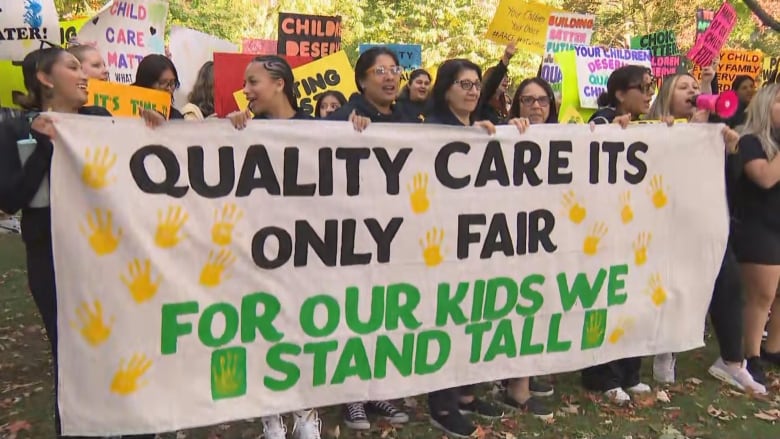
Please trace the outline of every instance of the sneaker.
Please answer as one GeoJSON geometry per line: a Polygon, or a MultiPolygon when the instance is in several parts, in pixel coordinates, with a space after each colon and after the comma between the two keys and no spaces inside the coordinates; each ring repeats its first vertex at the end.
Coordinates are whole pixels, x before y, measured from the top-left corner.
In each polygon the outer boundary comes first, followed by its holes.
{"type": "Polygon", "coordinates": [[[369,408],[373,409],[386,419],[386,420],[392,424],[401,424],[409,422],[409,416],[391,403],[386,401],[371,401],[367,403],[369,408]]]}
{"type": "Polygon", "coordinates": [[[763,361],[772,364],[777,367],[780,367],[780,352],[771,353],[766,351],[762,346],[760,356],[763,361]]]}
{"type": "Polygon", "coordinates": [[[321,439],[321,421],[316,410],[312,409],[312,410],[301,412],[294,412],[294,418],[295,420],[293,430],[293,439],[321,439]]]}
{"type": "Polygon", "coordinates": [[[648,385],[641,382],[637,384],[626,389],[628,391],[632,393],[646,393],[651,392],[652,388],[648,385]]]}
{"type": "Polygon", "coordinates": [[[753,378],[756,382],[765,386],[766,384],[766,377],[761,358],[756,356],[746,359],[746,367],[748,371],[753,378]]]}
{"type": "Polygon", "coordinates": [[[709,374],[719,380],[725,383],[735,387],[743,391],[751,392],[755,394],[763,395],[767,393],[765,386],[755,381],[747,369],[744,362],[739,366],[727,365],[720,357],[708,370],[709,374]]]}
{"type": "Polygon", "coordinates": [[[507,405],[517,410],[520,410],[529,414],[536,418],[544,420],[552,419],[554,416],[553,412],[548,408],[545,405],[539,398],[532,396],[523,403],[516,400],[507,394],[506,393],[502,402],[507,405]]]}
{"type": "Polygon", "coordinates": [[[619,405],[623,405],[627,404],[632,400],[629,394],[625,392],[621,387],[617,387],[612,389],[611,389],[604,392],[605,396],[611,401],[619,405]]]}
{"type": "Polygon", "coordinates": [[[351,403],[345,405],[344,421],[347,427],[356,430],[369,430],[371,426],[366,414],[364,404],[359,402],[360,403],[351,403]]]}
{"type": "Polygon", "coordinates": [[[265,439],[286,439],[286,435],[287,431],[286,427],[280,415],[274,415],[261,418],[262,424],[263,424],[264,436],[265,439]]]}
{"type": "Polygon", "coordinates": [[[0,233],[17,233],[15,234],[21,233],[21,227],[20,222],[18,218],[13,216],[8,217],[8,218],[0,220],[0,233]]]}
{"type": "Polygon", "coordinates": [[[670,384],[675,382],[675,371],[676,359],[673,353],[667,353],[655,355],[653,363],[653,377],[655,381],[665,384],[670,384]]]}
{"type": "Polygon", "coordinates": [[[554,389],[552,385],[546,382],[535,377],[531,377],[529,380],[529,385],[530,393],[534,396],[539,397],[543,397],[552,396],[554,393],[554,389]]]}
{"type": "Polygon", "coordinates": [[[494,405],[475,397],[472,402],[465,404],[460,402],[458,403],[460,414],[473,414],[488,419],[494,419],[503,417],[504,413],[501,409],[494,405]]]}
{"type": "Polygon", "coordinates": [[[468,439],[478,430],[471,421],[459,412],[452,412],[444,415],[440,414],[431,414],[430,421],[433,426],[441,430],[451,437],[468,439]]]}

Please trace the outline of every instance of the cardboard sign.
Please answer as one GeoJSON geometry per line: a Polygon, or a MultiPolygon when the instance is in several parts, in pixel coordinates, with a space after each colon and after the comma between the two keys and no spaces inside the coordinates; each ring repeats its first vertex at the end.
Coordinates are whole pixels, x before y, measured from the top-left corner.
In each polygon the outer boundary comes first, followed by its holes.
{"type": "Polygon", "coordinates": [[[282,55],[308,57],[318,59],[336,53],[341,50],[341,16],[328,16],[308,15],[280,12],[278,24],[278,40],[277,53],[282,55]]]}
{"type": "Polygon", "coordinates": [[[595,21],[595,15],[591,14],[583,14],[560,11],[552,11],[548,23],[548,30],[545,49],[546,53],[551,54],[568,50],[573,50],[575,46],[586,45],[590,45],[595,21]]]}
{"type": "Polygon", "coordinates": [[[313,117],[316,101],[324,91],[334,90],[340,91],[348,99],[353,93],[357,92],[354,76],[354,71],[345,52],[341,51],[332,55],[295,68],[293,72],[296,83],[295,92],[300,109],[313,117]]]}
{"type": "Polygon", "coordinates": [[[155,110],[167,118],[170,114],[171,98],[170,94],[164,91],[157,90],[140,87],[90,79],[88,83],[89,105],[99,106],[104,108],[117,117],[139,117],[141,109],[155,110]]]}
{"type": "Polygon", "coordinates": [[[712,21],[716,11],[698,8],[697,7],[696,16],[696,28],[695,41],[698,41],[699,37],[706,31],[712,21]]]}
{"type": "Polygon", "coordinates": [[[41,41],[57,43],[60,35],[59,18],[55,5],[54,0],[8,0],[1,3],[0,10],[0,59],[14,60],[21,61],[28,53],[41,47],[41,41]]]}
{"type": "MultiPolygon", "coordinates": [[[[214,65],[214,101],[216,114],[220,117],[224,117],[228,114],[239,109],[234,97],[235,92],[242,89],[246,67],[257,55],[251,54],[225,53],[213,53],[214,65]]],[[[312,58],[286,56],[284,57],[293,68],[299,66],[311,61],[312,58]]]]}
{"type": "Polygon", "coordinates": [[[486,38],[500,44],[507,44],[515,42],[518,49],[526,49],[539,54],[544,54],[548,28],[551,14],[555,9],[545,4],[534,2],[519,2],[515,0],[501,0],[486,33],[486,38]]]}
{"type": "Polygon", "coordinates": [[[734,7],[729,2],[724,2],[714,17],[710,25],[704,33],[695,43],[686,56],[695,64],[703,67],[710,65],[717,56],[728,38],[736,23],[737,17],[734,7]]]}
{"type": "MultiPolygon", "coordinates": [[[[744,75],[750,76],[755,81],[759,80],[759,75],[762,69],[763,55],[760,51],[743,51],[726,49],[720,52],[718,68],[716,74],[718,86],[718,93],[731,89],[731,85],[737,76],[744,75]]],[[[701,81],[701,68],[698,66],[694,66],[692,73],[697,80],[701,81]]]]}
{"type": "Polygon", "coordinates": [[[78,33],[79,43],[95,45],[100,51],[109,71],[111,81],[119,83],[129,84],[134,82],[138,65],[145,56],[153,53],[164,54],[164,39],[168,5],[167,0],[116,0],[108,4],[82,27],[78,33]]]}
{"type": "Polygon", "coordinates": [[[244,38],[242,41],[242,53],[261,55],[270,55],[277,54],[278,41],[276,40],[249,38],[244,38]]]}
{"type": "Polygon", "coordinates": [[[586,126],[540,125],[525,133],[519,147],[517,129],[501,125],[494,134],[445,126],[377,124],[358,134],[348,122],[255,120],[240,132],[227,123],[172,122],[150,130],[138,119],[115,119],[63,114],[55,122],[58,153],[53,156],[51,194],[53,255],[58,295],[59,361],[61,414],[63,435],[95,436],[140,434],[185,429],[355,401],[388,400],[474,383],[571,371],[617,359],[691,350],[703,346],[706,315],[728,238],[722,127],[712,124],[605,126],[591,132],[586,126]],[[535,173],[528,174],[524,153],[540,159],[535,173]]]}
{"type": "Polygon", "coordinates": [[[403,87],[408,82],[411,72],[422,67],[422,46],[415,44],[359,44],[359,53],[362,54],[370,48],[378,46],[386,47],[395,52],[399,59],[400,65],[404,68],[404,72],[402,74],[399,87],[403,87]]]}
{"type": "Polygon", "coordinates": [[[632,37],[631,42],[631,49],[649,50],[652,57],[652,64],[653,76],[660,81],[664,77],[676,74],[680,65],[681,61],[675,35],[673,30],[666,30],[640,36],[632,37]]]}
{"type": "Polygon", "coordinates": [[[761,84],[770,83],[780,83],[780,75],[778,72],[780,69],[780,56],[768,56],[764,58],[763,67],[761,74],[761,84]]]}
{"type": "Polygon", "coordinates": [[[611,73],[620,67],[627,64],[640,65],[651,68],[651,56],[649,50],[638,50],[611,48],[607,49],[597,47],[579,46],[575,49],[576,53],[577,80],[579,92],[579,103],[581,107],[594,109],[598,108],[597,99],[607,88],[607,82],[611,73]]]}

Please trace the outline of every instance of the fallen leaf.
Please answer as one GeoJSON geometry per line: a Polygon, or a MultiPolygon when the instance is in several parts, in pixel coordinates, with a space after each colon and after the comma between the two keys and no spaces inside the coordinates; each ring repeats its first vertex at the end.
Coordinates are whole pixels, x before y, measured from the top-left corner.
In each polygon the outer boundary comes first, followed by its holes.
{"type": "Polygon", "coordinates": [[[633,397],[633,402],[636,407],[641,408],[646,408],[653,407],[656,402],[656,398],[651,394],[641,394],[633,397]]]}
{"type": "Polygon", "coordinates": [[[406,407],[411,408],[413,409],[418,407],[418,403],[416,399],[411,397],[407,397],[403,399],[403,405],[406,407]]]}
{"type": "Polygon", "coordinates": [[[686,383],[699,386],[698,385],[702,384],[703,381],[700,379],[693,377],[692,377],[685,380],[686,383]]]}
{"type": "Polygon", "coordinates": [[[340,437],[340,428],[339,424],[336,424],[334,428],[328,432],[330,437],[337,439],[340,437]]]}
{"type": "Polygon", "coordinates": [[[503,427],[513,431],[519,429],[519,425],[518,421],[514,418],[510,417],[505,417],[500,420],[503,427]]]}
{"type": "Polygon", "coordinates": [[[481,425],[477,425],[477,427],[470,437],[476,439],[486,439],[487,437],[487,432],[481,425]]]}
{"type": "Polygon", "coordinates": [[[669,403],[672,401],[671,400],[668,394],[663,390],[659,390],[656,395],[656,400],[665,403],[669,403]]]}
{"type": "Polygon", "coordinates": [[[573,404],[567,404],[560,408],[562,412],[575,415],[579,414],[579,405],[573,404]]]}
{"type": "Polygon", "coordinates": [[[31,427],[31,425],[28,421],[24,420],[15,421],[10,423],[5,429],[12,434],[15,434],[22,430],[29,431],[31,427]]]}
{"type": "Polygon", "coordinates": [[[709,415],[718,419],[722,421],[728,421],[732,420],[736,418],[735,414],[727,411],[719,409],[710,404],[707,409],[709,415]]]}
{"type": "Polygon", "coordinates": [[[772,410],[762,410],[754,414],[754,417],[763,420],[767,421],[772,422],[780,420],[780,410],[774,409],[772,410]]]}

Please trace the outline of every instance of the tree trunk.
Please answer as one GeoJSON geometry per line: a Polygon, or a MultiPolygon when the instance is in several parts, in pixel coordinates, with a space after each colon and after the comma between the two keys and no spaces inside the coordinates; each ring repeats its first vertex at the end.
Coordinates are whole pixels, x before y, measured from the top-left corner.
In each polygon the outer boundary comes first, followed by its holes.
{"type": "Polygon", "coordinates": [[[760,6],[756,0],[742,0],[746,5],[758,18],[762,23],[764,25],[776,31],[776,32],[780,32],[780,22],[768,13],[760,6]]]}

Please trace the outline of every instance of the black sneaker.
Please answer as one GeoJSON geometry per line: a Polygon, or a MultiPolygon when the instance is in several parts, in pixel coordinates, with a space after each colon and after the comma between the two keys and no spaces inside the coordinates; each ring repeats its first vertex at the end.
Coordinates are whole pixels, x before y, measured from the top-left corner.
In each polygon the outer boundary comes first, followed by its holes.
{"type": "Polygon", "coordinates": [[[430,421],[433,426],[443,431],[448,435],[457,438],[470,438],[477,430],[473,423],[459,412],[453,412],[445,415],[432,413],[430,417],[430,421]]]}
{"type": "Polygon", "coordinates": [[[479,399],[475,397],[472,402],[465,404],[460,402],[458,403],[460,414],[473,414],[488,419],[494,419],[503,417],[504,413],[499,407],[479,399]]]}
{"type": "Polygon", "coordinates": [[[399,409],[391,403],[386,401],[369,401],[367,404],[369,410],[376,412],[387,420],[391,424],[400,424],[408,422],[409,418],[408,414],[399,409]]]}
{"type": "Polygon", "coordinates": [[[352,429],[359,430],[369,430],[371,426],[366,414],[363,403],[351,403],[345,405],[344,421],[346,426],[352,429]]]}
{"type": "Polygon", "coordinates": [[[502,401],[505,405],[529,414],[536,418],[544,420],[548,420],[554,417],[553,413],[539,398],[532,396],[523,403],[516,400],[506,393],[502,401]]]}
{"type": "Polygon", "coordinates": [[[552,396],[554,393],[554,389],[552,385],[546,382],[535,377],[531,377],[529,382],[529,386],[530,392],[533,396],[542,397],[552,396]]]}
{"type": "Polygon", "coordinates": [[[771,353],[766,351],[762,346],[761,351],[761,359],[766,362],[771,364],[777,367],[780,367],[780,352],[771,353]]]}
{"type": "Polygon", "coordinates": [[[766,385],[766,377],[761,359],[758,357],[751,357],[746,360],[747,365],[747,369],[755,381],[763,385],[766,385]]]}

